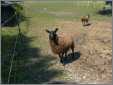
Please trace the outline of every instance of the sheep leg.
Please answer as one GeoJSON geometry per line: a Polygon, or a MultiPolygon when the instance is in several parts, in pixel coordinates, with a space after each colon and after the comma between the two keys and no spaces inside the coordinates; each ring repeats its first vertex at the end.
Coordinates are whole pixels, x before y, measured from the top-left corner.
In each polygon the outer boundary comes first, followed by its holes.
{"type": "Polygon", "coordinates": [[[86,19],[84,22],[84,25],[86,25],[86,19]]]}
{"type": "Polygon", "coordinates": [[[83,22],[83,25],[85,25],[85,19],[83,22]]]}
{"type": "Polygon", "coordinates": [[[63,53],[59,54],[60,61],[62,64],[63,60],[63,54],[61,54],[63,53]]]}
{"type": "Polygon", "coordinates": [[[67,56],[67,52],[65,52],[65,58],[67,56]]]}
{"type": "Polygon", "coordinates": [[[74,58],[74,42],[71,47],[72,53],[74,58]]]}
{"type": "Polygon", "coordinates": [[[86,20],[87,25],[88,24],[88,20],[86,20]]]}

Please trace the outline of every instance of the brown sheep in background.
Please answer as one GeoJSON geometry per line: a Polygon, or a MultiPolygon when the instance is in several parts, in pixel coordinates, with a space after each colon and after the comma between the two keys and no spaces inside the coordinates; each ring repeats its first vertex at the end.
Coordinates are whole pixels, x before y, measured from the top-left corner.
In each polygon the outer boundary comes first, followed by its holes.
{"type": "Polygon", "coordinates": [[[82,16],[81,19],[82,23],[85,27],[86,24],[87,26],[89,21],[90,15],[89,14],[86,16],[82,16]]]}
{"type": "Polygon", "coordinates": [[[49,33],[49,40],[51,49],[53,53],[58,55],[60,59],[61,64],[63,61],[63,55],[65,54],[66,57],[67,55],[67,51],[68,53],[69,49],[71,49],[73,54],[74,54],[74,41],[71,35],[70,35],[63,33],[57,34],[58,29],[57,27],[54,31],[50,31],[46,29],[46,32],[49,33]]]}

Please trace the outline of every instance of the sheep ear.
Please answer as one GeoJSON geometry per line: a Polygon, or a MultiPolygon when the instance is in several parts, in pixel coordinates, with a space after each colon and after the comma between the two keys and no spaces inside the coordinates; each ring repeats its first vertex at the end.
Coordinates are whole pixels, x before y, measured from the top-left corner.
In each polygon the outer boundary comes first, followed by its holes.
{"type": "Polygon", "coordinates": [[[48,29],[44,30],[48,33],[50,33],[50,31],[48,29]]]}
{"type": "Polygon", "coordinates": [[[55,31],[56,33],[58,30],[58,28],[56,28],[55,31]]]}

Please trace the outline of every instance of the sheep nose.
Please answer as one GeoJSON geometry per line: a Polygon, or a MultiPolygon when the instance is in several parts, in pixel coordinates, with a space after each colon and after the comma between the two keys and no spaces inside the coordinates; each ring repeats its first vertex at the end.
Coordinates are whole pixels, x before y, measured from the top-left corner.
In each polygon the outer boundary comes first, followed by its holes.
{"type": "Polygon", "coordinates": [[[55,39],[51,36],[49,36],[49,39],[53,40],[55,39]]]}

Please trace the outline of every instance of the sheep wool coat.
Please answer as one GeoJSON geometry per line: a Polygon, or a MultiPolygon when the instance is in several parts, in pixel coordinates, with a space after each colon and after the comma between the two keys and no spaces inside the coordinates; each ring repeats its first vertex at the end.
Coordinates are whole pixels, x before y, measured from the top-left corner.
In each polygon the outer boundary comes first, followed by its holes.
{"type": "Polygon", "coordinates": [[[64,53],[68,51],[72,45],[73,44],[74,44],[72,35],[71,35],[64,33],[59,33],[58,36],[58,45],[53,42],[55,41],[50,40],[50,46],[53,53],[56,54],[64,53]]]}

